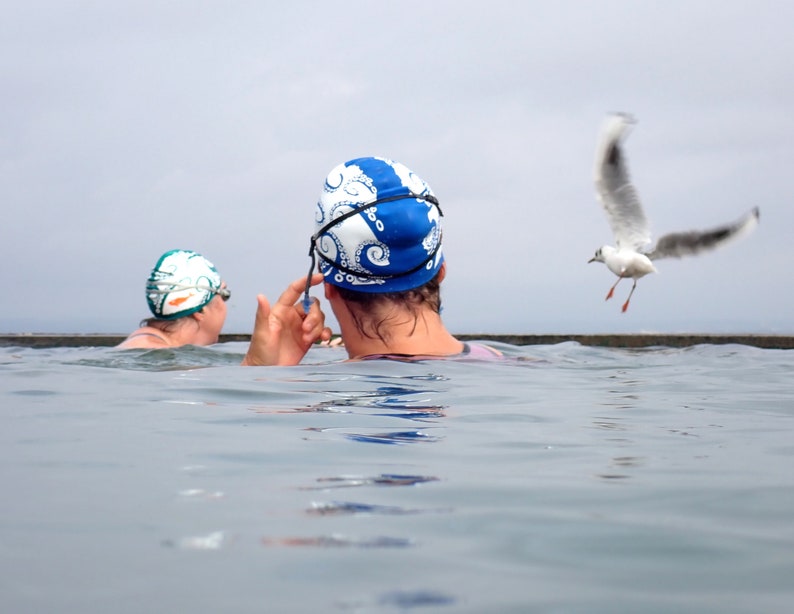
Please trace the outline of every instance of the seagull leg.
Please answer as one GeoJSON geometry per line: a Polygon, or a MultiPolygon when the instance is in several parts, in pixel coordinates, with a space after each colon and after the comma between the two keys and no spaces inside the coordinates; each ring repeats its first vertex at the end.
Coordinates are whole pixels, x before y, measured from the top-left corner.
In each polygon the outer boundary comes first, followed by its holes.
{"type": "Polygon", "coordinates": [[[622,312],[626,312],[628,308],[631,297],[636,287],[637,281],[636,279],[635,279],[631,290],[627,299],[623,305],[622,308],[622,312]]]}
{"type": "Polygon", "coordinates": [[[617,280],[610,289],[605,299],[606,300],[608,300],[613,297],[614,291],[617,285],[623,278],[623,276],[618,276],[617,280]]]}

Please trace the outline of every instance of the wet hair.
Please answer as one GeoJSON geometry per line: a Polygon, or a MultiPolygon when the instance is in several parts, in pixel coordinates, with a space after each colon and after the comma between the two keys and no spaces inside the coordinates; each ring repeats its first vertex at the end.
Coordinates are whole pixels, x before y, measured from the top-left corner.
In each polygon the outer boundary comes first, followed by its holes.
{"type": "Polygon", "coordinates": [[[189,316],[190,315],[168,320],[154,317],[142,319],[138,327],[149,327],[157,329],[165,333],[171,333],[183,326],[186,320],[197,321],[189,316]]]}
{"type": "Polygon", "coordinates": [[[361,335],[387,343],[388,334],[384,331],[384,327],[399,316],[392,314],[376,320],[374,314],[380,313],[385,306],[394,306],[408,311],[414,319],[411,334],[415,330],[419,322],[422,307],[426,306],[439,315],[441,308],[440,285],[440,274],[436,274],[432,279],[421,286],[406,291],[377,293],[354,291],[344,287],[336,286],[339,295],[348,305],[357,330],[361,335]]]}

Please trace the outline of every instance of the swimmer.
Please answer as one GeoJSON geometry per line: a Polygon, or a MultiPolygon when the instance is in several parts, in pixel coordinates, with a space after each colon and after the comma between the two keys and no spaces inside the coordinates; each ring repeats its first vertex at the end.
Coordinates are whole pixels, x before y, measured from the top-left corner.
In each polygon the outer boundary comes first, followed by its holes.
{"type": "Polygon", "coordinates": [[[489,346],[462,343],[447,331],[441,317],[440,287],[447,271],[442,249],[441,208],[429,185],[402,164],[383,158],[365,157],[340,164],[329,173],[315,211],[316,230],[310,241],[311,268],[309,276],[293,283],[278,301],[279,308],[266,314],[280,322],[276,327],[262,311],[261,301],[253,334],[243,365],[297,364],[311,345],[306,343],[308,328],[318,333],[312,341],[330,341],[330,331],[295,320],[294,314],[310,305],[307,321],[318,303],[308,295],[310,288],[323,282],[324,294],[340,326],[342,343],[351,360],[382,358],[401,360],[460,357],[497,358],[502,354],[489,346]],[[304,352],[298,355],[294,342],[285,353],[281,340],[302,334],[304,352]],[[301,281],[305,284],[303,301],[299,303],[301,281]],[[289,315],[289,320],[279,321],[278,312],[289,315]],[[321,273],[312,275],[317,262],[321,273]]]}
{"type": "Polygon", "coordinates": [[[232,295],[212,263],[196,252],[184,250],[171,250],[162,255],[158,260],[148,279],[146,287],[146,299],[153,317],[141,321],[140,327],[116,347],[120,349],[176,347],[186,345],[210,345],[217,342],[227,315],[226,302],[232,295]]]}

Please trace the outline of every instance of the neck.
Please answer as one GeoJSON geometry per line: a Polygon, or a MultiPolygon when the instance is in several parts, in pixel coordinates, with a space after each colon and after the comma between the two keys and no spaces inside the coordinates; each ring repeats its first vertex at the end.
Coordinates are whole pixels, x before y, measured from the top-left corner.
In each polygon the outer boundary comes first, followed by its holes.
{"type": "Polygon", "coordinates": [[[441,356],[456,354],[463,351],[463,343],[454,338],[446,329],[439,314],[427,307],[419,307],[414,314],[410,310],[393,307],[370,314],[357,313],[362,330],[358,327],[350,305],[340,299],[331,303],[340,327],[343,341],[350,358],[359,358],[370,355],[387,354],[423,355],[441,356]]]}
{"type": "Polygon", "coordinates": [[[157,327],[151,327],[167,341],[169,346],[176,347],[187,345],[207,345],[215,342],[218,339],[212,340],[203,328],[200,322],[189,316],[179,320],[178,326],[164,330],[157,327]]]}

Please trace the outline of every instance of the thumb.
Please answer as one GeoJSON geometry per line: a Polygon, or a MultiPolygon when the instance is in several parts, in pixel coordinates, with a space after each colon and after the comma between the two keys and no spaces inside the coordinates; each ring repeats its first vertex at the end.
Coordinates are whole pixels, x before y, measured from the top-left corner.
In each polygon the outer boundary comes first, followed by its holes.
{"type": "Polygon", "coordinates": [[[264,295],[260,294],[257,297],[257,308],[254,327],[255,331],[263,326],[267,327],[271,310],[270,305],[267,299],[264,295]]]}

